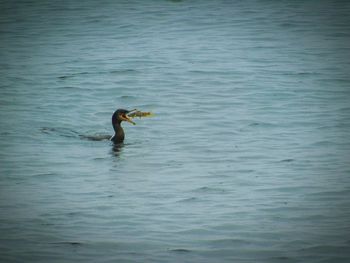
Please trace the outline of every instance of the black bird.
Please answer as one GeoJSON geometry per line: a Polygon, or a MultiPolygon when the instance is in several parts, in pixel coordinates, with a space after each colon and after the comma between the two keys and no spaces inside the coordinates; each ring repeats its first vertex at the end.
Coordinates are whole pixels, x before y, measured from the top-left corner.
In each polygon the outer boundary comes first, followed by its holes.
{"type": "Polygon", "coordinates": [[[121,123],[122,121],[126,121],[131,123],[135,125],[135,124],[127,114],[132,112],[124,109],[119,109],[115,111],[112,117],[112,124],[115,132],[114,136],[109,140],[113,141],[116,144],[122,143],[124,140],[125,135],[124,132],[123,128],[121,127],[121,123]]]}

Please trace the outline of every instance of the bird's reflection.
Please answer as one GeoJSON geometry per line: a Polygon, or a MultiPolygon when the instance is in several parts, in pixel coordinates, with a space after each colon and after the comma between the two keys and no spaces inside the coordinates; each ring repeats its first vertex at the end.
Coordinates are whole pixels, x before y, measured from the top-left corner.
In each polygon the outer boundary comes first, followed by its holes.
{"type": "Polygon", "coordinates": [[[118,157],[119,157],[121,153],[124,146],[124,143],[120,143],[118,144],[113,144],[111,153],[115,156],[118,157]]]}

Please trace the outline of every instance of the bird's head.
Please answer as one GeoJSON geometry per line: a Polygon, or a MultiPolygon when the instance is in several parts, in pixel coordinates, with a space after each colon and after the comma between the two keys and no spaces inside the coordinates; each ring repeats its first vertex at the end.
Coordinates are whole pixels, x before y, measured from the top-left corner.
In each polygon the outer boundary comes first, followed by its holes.
{"type": "Polygon", "coordinates": [[[132,120],[128,115],[128,114],[130,111],[123,109],[119,109],[115,111],[112,117],[112,123],[119,123],[119,125],[122,121],[126,121],[132,123],[134,126],[136,123],[132,121],[132,120]]]}

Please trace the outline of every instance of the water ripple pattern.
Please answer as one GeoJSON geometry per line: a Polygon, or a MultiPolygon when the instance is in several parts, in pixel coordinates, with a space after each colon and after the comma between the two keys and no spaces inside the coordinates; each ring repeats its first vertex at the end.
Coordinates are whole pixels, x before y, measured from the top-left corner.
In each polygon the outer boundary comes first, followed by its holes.
{"type": "Polygon", "coordinates": [[[151,0],[111,1],[20,1],[0,0],[0,262],[7,262],[259,262],[350,262],[350,45],[350,4],[346,1],[224,1],[151,0]],[[136,119],[136,127],[124,122],[126,137],[124,145],[115,148],[106,138],[112,134],[111,117],[116,108],[137,109],[155,112],[155,118],[136,119]]]}

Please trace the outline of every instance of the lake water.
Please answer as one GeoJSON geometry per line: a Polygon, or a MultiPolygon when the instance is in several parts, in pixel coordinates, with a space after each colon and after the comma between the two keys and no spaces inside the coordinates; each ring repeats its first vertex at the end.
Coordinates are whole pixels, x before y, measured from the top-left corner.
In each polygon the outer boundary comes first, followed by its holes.
{"type": "Polygon", "coordinates": [[[164,1],[4,1],[0,4],[0,262],[316,262],[348,262],[350,258],[350,95],[350,4],[346,1],[164,1]],[[112,134],[111,117],[116,108],[137,109],[155,112],[154,118],[136,119],[137,126],[123,123],[126,137],[124,145],[114,148],[110,141],[92,141],[86,137],[112,134]]]}

